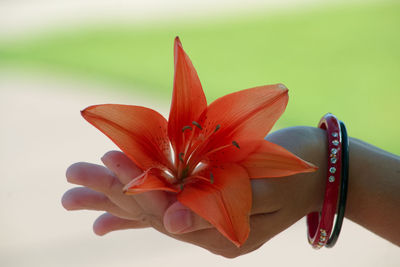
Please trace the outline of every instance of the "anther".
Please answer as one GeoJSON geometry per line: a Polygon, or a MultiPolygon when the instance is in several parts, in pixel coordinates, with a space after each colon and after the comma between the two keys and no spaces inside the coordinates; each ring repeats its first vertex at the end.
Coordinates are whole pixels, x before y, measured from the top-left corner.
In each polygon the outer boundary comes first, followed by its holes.
{"type": "Polygon", "coordinates": [[[210,171],[210,183],[213,184],[214,182],[214,176],[210,171]]]}
{"type": "Polygon", "coordinates": [[[189,166],[186,166],[182,171],[181,175],[181,179],[185,179],[188,175],[189,171],[189,166]]]}
{"type": "Polygon", "coordinates": [[[185,126],[182,128],[182,132],[183,132],[188,129],[192,130],[192,127],[190,126],[185,126]]]}
{"type": "Polygon", "coordinates": [[[193,120],[192,124],[199,128],[201,131],[202,129],[202,128],[200,124],[198,122],[194,121],[193,120]]]}
{"type": "Polygon", "coordinates": [[[183,163],[184,163],[183,157],[184,153],[182,151],[180,154],[179,152],[178,158],[179,156],[179,160],[183,163]]]}
{"type": "Polygon", "coordinates": [[[218,124],[215,129],[214,133],[219,130],[221,126],[218,124]]]}
{"type": "Polygon", "coordinates": [[[239,144],[235,141],[232,141],[232,144],[236,147],[240,149],[240,148],[239,144]]]}

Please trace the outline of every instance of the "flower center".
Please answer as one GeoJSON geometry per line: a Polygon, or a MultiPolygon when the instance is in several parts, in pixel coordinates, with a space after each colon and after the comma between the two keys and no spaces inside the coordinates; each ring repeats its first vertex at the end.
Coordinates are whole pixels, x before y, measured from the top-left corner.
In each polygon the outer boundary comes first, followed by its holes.
{"type": "MultiPolygon", "coordinates": [[[[177,183],[184,183],[186,178],[195,177],[200,178],[199,172],[203,171],[209,167],[208,161],[208,157],[212,154],[232,146],[232,145],[239,149],[241,148],[236,141],[232,141],[232,143],[214,147],[207,146],[212,139],[212,138],[221,128],[220,124],[216,125],[215,129],[209,132],[194,120],[192,123],[193,127],[189,125],[182,127],[182,136],[183,146],[182,151],[176,151],[175,172],[175,178],[177,183]]],[[[213,174],[210,172],[207,179],[208,181],[213,182],[214,178],[213,174]]]]}

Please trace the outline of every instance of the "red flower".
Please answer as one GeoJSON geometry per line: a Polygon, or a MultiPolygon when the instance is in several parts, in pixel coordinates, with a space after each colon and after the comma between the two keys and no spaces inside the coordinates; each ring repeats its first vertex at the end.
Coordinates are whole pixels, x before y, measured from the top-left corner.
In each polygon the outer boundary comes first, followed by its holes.
{"type": "Polygon", "coordinates": [[[154,190],[161,190],[176,193],[177,200],[208,221],[237,246],[243,245],[249,234],[249,218],[252,201],[250,179],[287,176],[302,172],[313,172],[317,167],[302,160],[278,145],[269,142],[263,139],[286,108],[288,97],[288,89],[281,84],[256,87],[227,95],[216,100],[208,106],[197,73],[182,46],[180,40],[176,38],[174,47],[175,69],[172,103],[168,121],[154,110],[138,106],[108,104],[91,106],[82,111],[82,116],[106,135],[134,162],[143,170],[143,174],[137,177],[132,177],[132,181],[125,186],[125,194],[134,194],[154,190]]]}

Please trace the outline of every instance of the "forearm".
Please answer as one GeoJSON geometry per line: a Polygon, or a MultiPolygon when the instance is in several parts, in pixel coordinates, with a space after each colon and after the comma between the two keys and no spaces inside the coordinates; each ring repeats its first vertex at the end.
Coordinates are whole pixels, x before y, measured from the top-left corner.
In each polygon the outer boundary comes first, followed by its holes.
{"type": "Polygon", "coordinates": [[[349,147],[350,159],[348,198],[345,216],[349,219],[359,224],[382,237],[400,246],[400,158],[396,156],[351,137],[349,147]]]}

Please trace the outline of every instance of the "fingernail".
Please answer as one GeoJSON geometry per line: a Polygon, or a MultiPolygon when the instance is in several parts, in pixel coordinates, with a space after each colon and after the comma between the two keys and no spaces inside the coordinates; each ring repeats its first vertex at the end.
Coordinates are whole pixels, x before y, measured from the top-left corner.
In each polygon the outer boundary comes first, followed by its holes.
{"type": "Polygon", "coordinates": [[[177,210],[170,212],[164,216],[164,225],[167,231],[174,234],[178,234],[183,233],[187,230],[192,226],[192,220],[190,211],[186,209],[179,209],[181,210],[177,210]]]}

